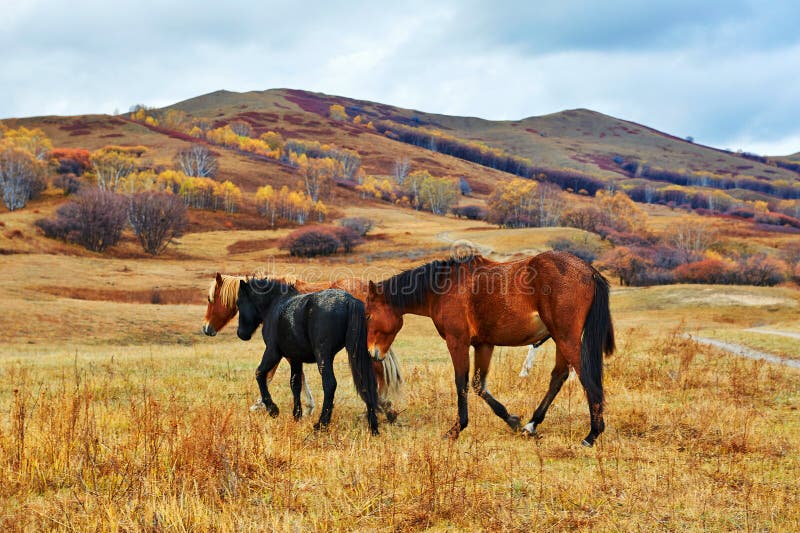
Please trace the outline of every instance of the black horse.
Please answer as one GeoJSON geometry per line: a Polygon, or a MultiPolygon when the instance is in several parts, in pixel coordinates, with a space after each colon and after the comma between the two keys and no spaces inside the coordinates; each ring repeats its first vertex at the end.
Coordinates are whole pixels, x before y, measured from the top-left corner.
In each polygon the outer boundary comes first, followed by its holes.
{"type": "Polygon", "coordinates": [[[300,397],[303,363],[316,363],[321,374],[324,397],[320,418],[313,428],[319,429],[328,425],[331,418],[334,396],[337,384],[332,365],[335,354],[343,348],[347,349],[353,380],[359,394],[367,406],[367,417],[372,434],[378,434],[377,409],[377,383],[366,341],[367,337],[365,307],[362,302],[343,290],[331,289],[301,295],[292,285],[269,279],[253,279],[240,282],[237,304],[239,312],[238,338],[248,341],[256,329],[263,322],[262,334],[266,347],[261,362],[256,371],[256,379],[264,405],[272,417],[278,416],[279,410],[272,400],[267,385],[267,372],[285,357],[291,364],[291,388],[294,400],[293,415],[298,420],[302,415],[300,397]]]}

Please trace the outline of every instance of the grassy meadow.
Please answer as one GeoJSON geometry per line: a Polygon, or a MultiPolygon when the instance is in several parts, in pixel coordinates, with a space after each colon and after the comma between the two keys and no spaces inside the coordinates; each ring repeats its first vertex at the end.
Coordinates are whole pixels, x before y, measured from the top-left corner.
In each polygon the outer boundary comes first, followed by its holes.
{"type": "MultiPolygon", "coordinates": [[[[446,347],[427,318],[408,317],[395,345],[405,378],[398,423],[382,423],[380,437],[370,437],[343,353],[335,361],[339,385],[332,423],[327,432],[312,431],[315,415],[295,423],[290,415],[289,366],[281,367],[270,389],[282,412],[276,420],[247,408],[258,394],[252,374],[262,351],[261,341],[239,342],[232,327],[211,339],[200,334],[207,285],[216,271],[247,272],[259,267],[316,280],[363,274],[376,279],[448,253],[447,237],[468,238],[503,255],[540,248],[550,238],[533,230],[501,232],[479,223],[379,207],[348,208],[347,216],[368,216],[377,221],[376,236],[353,254],[319,261],[292,261],[273,245],[283,231],[220,231],[189,234],[163,258],[44,253],[28,243],[23,253],[0,255],[0,300],[5,308],[0,318],[0,527],[4,530],[280,530],[612,530],[701,530],[796,531],[800,526],[800,370],[736,357],[693,342],[683,334],[702,334],[787,356],[800,353],[798,339],[744,331],[753,327],[798,333],[800,297],[795,289],[682,285],[611,290],[619,351],[606,361],[607,429],[592,450],[579,446],[589,427],[584,394],[574,375],[567,381],[534,439],[513,434],[474,393],[470,397],[470,424],[456,443],[441,438],[456,416],[452,369],[446,347]]],[[[549,342],[540,350],[529,378],[517,377],[527,348],[496,348],[489,384],[494,395],[527,420],[547,389],[555,346],[549,342]]],[[[319,374],[309,366],[307,374],[319,406],[322,398],[319,374]]],[[[10,228],[29,215],[13,213],[6,217],[10,228]]]]}

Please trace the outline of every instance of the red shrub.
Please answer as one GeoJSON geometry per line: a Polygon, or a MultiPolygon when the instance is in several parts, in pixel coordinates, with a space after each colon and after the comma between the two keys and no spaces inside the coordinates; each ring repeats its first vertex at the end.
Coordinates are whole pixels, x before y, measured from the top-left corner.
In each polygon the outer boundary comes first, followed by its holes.
{"type": "Polygon", "coordinates": [[[731,264],[725,261],[718,259],[707,259],[681,265],[675,268],[673,272],[677,281],[688,283],[713,283],[720,284],[731,283],[735,276],[735,272],[731,264]]]}

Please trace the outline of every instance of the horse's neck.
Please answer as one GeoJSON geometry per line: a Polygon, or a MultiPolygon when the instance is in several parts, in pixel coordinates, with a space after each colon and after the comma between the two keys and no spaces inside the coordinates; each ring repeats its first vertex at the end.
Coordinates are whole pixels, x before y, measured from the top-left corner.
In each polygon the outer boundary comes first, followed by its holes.
{"type": "Polygon", "coordinates": [[[294,296],[297,294],[287,293],[284,294],[271,294],[265,295],[258,301],[257,306],[261,315],[263,317],[271,313],[273,309],[279,306],[282,306],[294,296]]]}
{"type": "Polygon", "coordinates": [[[420,304],[412,305],[408,305],[400,307],[394,307],[394,310],[401,315],[410,314],[421,316],[429,317],[432,315],[431,310],[431,304],[428,302],[420,304]]]}

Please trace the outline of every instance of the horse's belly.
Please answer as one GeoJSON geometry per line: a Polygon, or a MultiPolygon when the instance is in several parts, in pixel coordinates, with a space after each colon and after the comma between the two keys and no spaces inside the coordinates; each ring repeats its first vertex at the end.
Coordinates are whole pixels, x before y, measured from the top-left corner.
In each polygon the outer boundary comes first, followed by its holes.
{"type": "Polygon", "coordinates": [[[506,346],[521,346],[530,344],[534,344],[549,336],[550,333],[537,312],[532,312],[527,317],[513,318],[509,318],[498,322],[492,332],[487,332],[488,342],[495,345],[506,346]]]}

